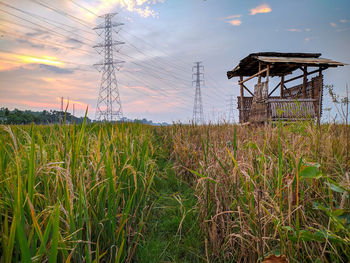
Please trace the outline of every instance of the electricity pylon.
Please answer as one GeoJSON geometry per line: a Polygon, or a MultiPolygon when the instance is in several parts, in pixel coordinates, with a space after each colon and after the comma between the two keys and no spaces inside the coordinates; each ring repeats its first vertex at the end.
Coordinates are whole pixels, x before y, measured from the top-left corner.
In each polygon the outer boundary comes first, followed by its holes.
{"type": "Polygon", "coordinates": [[[234,96],[232,95],[230,96],[229,105],[229,110],[228,121],[229,123],[233,123],[235,122],[234,117],[234,96]]]}
{"type": "Polygon", "coordinates": [[[195,66],[193,66],[192,71],[192,80],[194,76],[195,80],[191,81],[193,86],[195,82],[196,91],[195,89],[195,95],[193,113],[193,120],[194,124],[204,124],[204,118],[202,101],[201,90],[201,84],[205,85],[204,84],[204,68],[201,64],[201,62],[194,62],[195,66]]]}
{"type": "Polygon", "coordinates": [[[113,55],[116,46],[123,44],[125,43],[123,42],[113,40],[113,34],[114,28],[123,25],[122,23],[118,23],[112,22],[112,18],[118,13],[110,13],[100,16],[105,21],[94,28],[99,36],[104,37],[104,42],[94,46],[97,52],[103,56],[103,61],[93,65],[102,73],[96,112],[95,118],[100,121],[113,121],[123,119],[122,107],[115,70],[119,71],[121,64],[125,62],[114,59],[113,55]]]}

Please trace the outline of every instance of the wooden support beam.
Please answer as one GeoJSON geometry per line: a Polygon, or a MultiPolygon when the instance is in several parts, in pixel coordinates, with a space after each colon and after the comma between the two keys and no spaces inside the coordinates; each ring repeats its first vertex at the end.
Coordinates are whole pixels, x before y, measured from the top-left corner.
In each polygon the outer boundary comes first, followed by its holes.
{"type": "Polygon", "coordinates": [[[268,68],[266,68],[253,75],[244,80],[243,81],[243,76],[239,82],[239,84],[243,83],[253,78],[262,74],[268,70],[268,68]]]}
{"type": "Polygon", "coordinates": [[[307,97],[307,93],[306,89],[307,83],[307,68],[306,65],[303,69],[303,80],[302,93],[302,97],[305,98],[307,97]]]}
{"type": "Polygon", "coordinates": [[[280,98],[283,98],[283,95],[284,91],[283,93],[284,83],[284,75],[282,75],[281,78],[281,83],[280,81],[281,86],[280,91],[280,98]]]}
{"type": "Polygon", "coordinates": [[[281,81],[268,95],[269,98],[275,90],[281,85],[281,81]]]}
{"type": "MultiPolygon", "coordinates": [[[[300,75],[290,79],[284,81],[284,83],[287,83],[303,77],[304,77],[304,73],[303,75],[300,75]]],[[[309,75],[319,72],[318,68],[317,70],[312,71],[307,73],[307,75],[309,75]]]]}
{"type": "Polygon", "coordinates": [[[319,75],[319,77],[322,77],[322,73],[323,69],[322,67],[319,67],[318,71],[319,75]]]}
{"type": "Polygon", "coordinates": [[[240,92],[241,106],[240,110],[241,114],[241,123],[244,123],[245,121],[244,103],[244,87],[242,82],[243,78],[243,76],[240,76],[240,82],[239,80],[240,88],[240,92]]]}
{"type": "Polygon", "coordinates": [[[270,70],[270,66],[268,63],[266,70],[266,84],[267,92],[266,92],[268,95],[269,85],[269,76],[270,70]]]}
{"type": "MultiPolygon", "coordinates": [[[[258,82],[260,85],[261,81],[261,74],[259,74],[258,77],[258,82]]],[[[258,70],[260,73],[261,69],[261,62],[259,62],[259,68],[258,70]]]]}
{"type": "MultiPolygon", "coordinates": [[[[317,122],[319,128],[320,126],[321,117],[322,109],[322,102],[323,92],[323,88],[321,85],[319,92],[318,96],[319,96],[318,106],[317,117],[317,122]]],[[[319,76],[320,77],[322,77],[322,72],[323,68],[321,67],[320,66],[318,70],[319,76]]]]}
{"type": "Polygon", "coordinates": [[[254,94],[243,84],[242,84],[245,90],[247,90],[250,95],[254,96],[254,94]]]}

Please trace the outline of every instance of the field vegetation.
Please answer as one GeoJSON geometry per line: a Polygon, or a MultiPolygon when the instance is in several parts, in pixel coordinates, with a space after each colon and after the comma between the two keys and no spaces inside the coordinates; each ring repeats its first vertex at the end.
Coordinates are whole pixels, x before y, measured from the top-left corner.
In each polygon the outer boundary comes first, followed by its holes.
{"type": "Polygon", "coordinates": [[[270,254],[286,256],[290,262],[350,262],[350,198],[349,149],[347,141],[348,125],[324,124],[320,129],[312,123],[306,123],[278,124],[259,127],[231,125],[211,125],[201,126],[176,124],[168,127],[157,127],[134,123],[106,124],[1,126],[0,134],[0,262],[243,262],[263,261],[270,254]]]}

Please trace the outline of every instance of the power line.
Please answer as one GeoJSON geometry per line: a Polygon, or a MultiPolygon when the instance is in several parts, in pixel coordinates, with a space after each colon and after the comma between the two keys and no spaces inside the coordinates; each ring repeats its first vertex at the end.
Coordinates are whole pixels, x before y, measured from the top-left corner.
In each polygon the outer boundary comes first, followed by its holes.
{"type": "Polygon", "coordinates": [[[0,32],[4,32],[3,33],[8,35],[11,36],[16,39],[15,37],[23,38],[25,40],[30,40],[44,45],[52,48],[56,48],[56,46],[62,47],[66,49],[70,49],[70,50],[79,52],[85,54],[96,54],[96,53],[90,50],[79,48],[74,47],[61,44],[56,42],[52,42],[47,40],[44,40],[36,38],[18,34],[10,32],[0,29],[0,32]]]}
{"type": "Polygon", "coordinates": [[[83,9],[96,16],[97,18],[98,16],[98,15],[90,9],[89,9],[85,7],[73,0],[68,0],[77,6],[83,9]]]}
{"type": "MultiPolygon", "coordinates": [[[[161,95],[169,98],[173,100],[175,99],[183,103],[184,102],[184,98],[181,96],[180,98],[178,95],[174,95],[174,97],[169,96],[168,91],[169,90],[165,90],[157,86],[154,88],[155,85],[150,83],[149,82],[144,80],[145,79],[139,80],[136,76],[127,74],[127,75],[124,73],[128,79],[132,79],[135,80],[151,90],[156,92],[161,95]]],[[[186,97],[185,97],[186,99],[188,98],[186,97]]]]}
{"type": "Polygon", "coordinates": [[[64,26],[69,27],[73,30],[77,31],[77,29],[86,33],[92,34],[93,36],[93,33],[85,30],[83,29],[77,28],[61,23],[58,22],[39,15],[24,10],[20,8],[15,7],[6,3],[0,1],[0,5],[1,4],[7,7],[22,13],[35,18],[46,23],[51,25],[62,30],[66,31],[66,32],[74,34],[78,36],[86,39],[89,41],[93,42],[93,40],[83,37],[82,36],[77,34],[76,32],[72,31],[66,29],[56,25],[57,24],[63,25],[64,26]]]}
{"type": "MultiPolygon", "coordinates": [[[[154,45],[135,35],[131,33],[126,31],[123,29],[121,29],[121,31],[143,42],[151,47],[154,47],[154,45]]],[[[183,67],[181,67],[187,69],[190,65],[190,63],[182,61],[177,57],[174,57],[163,50],[162,50],[159,48],[158,48],[162,53],[169,57],[173,57],[174,59],[175,60],[180,61],[185,65],[187,66],[183,67]]],[[[186,73],[187,71],[185,70],[184,72],[186,73]]]]}
{"type": "Polygon", "coordinates": [[[58,8],[53,7],[49,5],[38,0],[28,0],[42,6],[53,11],[74,21],[90,29],[91,29],[92,25],[91,27],[90,24],[86,23],[87,22],[75,16],[71,15],[68,13],[58,8]]]}
{"type": "MultiPolygon", "coordinates": [[[[1,48],[0,47],[0,52],[11,54],[17,55],[19,56],[23,56],[37,58],[35,55],[20,53],[14,52],[1,48]]],[[[62,63],[70,64],[74,65],[87,67],[91,67],[91,65],[83,64],[69,61],[61,60],[55,60],[55,62],[62,63]]]]}
{"type": "Polygon", "coordinates": [[[87,44],[77,39],[72,38],[55,31],[49,28],[44,26],[31,21],[27,19],[23,18],[5,10],[1,9],[0,10],[0,11],[17,18],[27,22],[34,25],[38,26],[40,29],[43,28],[49,31],[48,33],[47,31],[48,35],[50,31],[53,34],[57,36],[67,38],[74,39],[75,41],[85,45],[87,44]]]}

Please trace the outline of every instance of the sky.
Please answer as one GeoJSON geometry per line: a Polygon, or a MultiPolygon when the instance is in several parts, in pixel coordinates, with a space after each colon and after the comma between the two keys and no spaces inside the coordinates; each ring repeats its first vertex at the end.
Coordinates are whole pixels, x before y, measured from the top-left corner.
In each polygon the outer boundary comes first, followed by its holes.
{"type": "MultiPolygon", "coordinates": [[[[72,113],[74,103],[75,115],[82,116],[88,106],[88,116],[94,119],[101,78],[101,73],[93,67],[93,63],[99,63],[103,57],[92,47],[104,40],[92,29],[104,21],[96,15],[117,12],[112,21],[124,24],[115,29],[113,39],[125,43],[116,48],[114,58],[124,62],[116,73],[124,117],[131,119],[146,118],[155,122],[187,122],[192,120],[195,91],[192,81],[192,68],[195,62],[200,61],[204,67],[204,84],[201,88],[205,121],[214,122],[228,120],[230,100],[232,96],[235,109],[239,94],[238,78],[227,80],[226,72],[233,69],[241,59],[254,52],[274,51],[279,52],[308,52],[321,53],[323,57],[350,64],[350,0],[344,0],[210,0],[33,0],[0,0],[0,107],[36,110],[60,110],[61,97],[64,97],[65,107],[69,103],[67,110],[72,113]]],[[[345,87],[350,81],[350,66],[327,69],[324,73],[324,84],[334,85],[335,93],[345,97],[345,87]]],[[[332,109],[323,117],[336,116],[336,111],[329,97],[324,96],[324,107],[332,109]]],[[[238,111],[234,109],[235,120],[238,121],[238,111]]]]}

